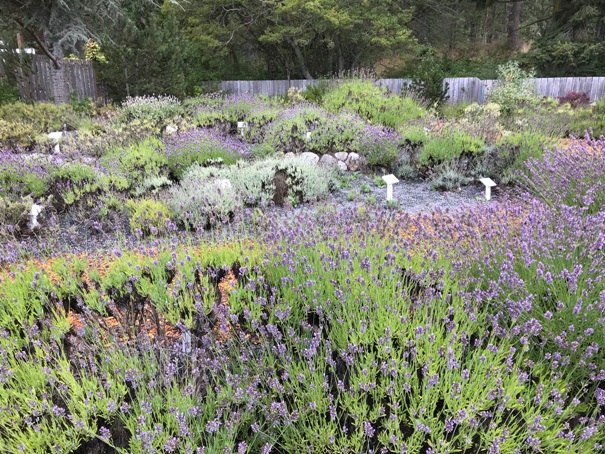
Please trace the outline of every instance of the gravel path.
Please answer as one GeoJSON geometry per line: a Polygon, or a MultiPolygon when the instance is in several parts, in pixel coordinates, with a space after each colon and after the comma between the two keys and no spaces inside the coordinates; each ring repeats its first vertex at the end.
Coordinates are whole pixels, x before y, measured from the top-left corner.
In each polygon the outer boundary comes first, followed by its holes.
{"type": "MultiPolygon", "coordinates": [[[[137,238],[130,232],[127,219],[123,216],[114,232],[99,234],[91,234],[90,230],[74,223],[71,219],[61,216],[59,227],[54,235],[37,238],[30,237],[15,247],[28,252],[30,256],[43,256],[61,254],[67,252],[77,253],[99,251],[110,251],[116,248],[133,249],[140,245],[153,243],[153,240],[142,240],[137,238]]],[[[433,190],[428,182],[416,181],[402,181],[394,186],[393,196],[397,204],[397,209],[412,214],[442,210],[454,211],[479,206],[485,203],[483,186],[477,183],[462,188],[458,191],[442,192],[433,190]]],[[[330,205],[344,211],[360,206],[373,207],[386,207],[386,189],[376,186],[372,177],[360,175],[349,180],[344,188],[337,189],[322,201],[293,207],[273,207],[264,209],[264,214],[273,219],[286,219],[299,214],[315,210],[322,206],[330,205]]],[[[195,242],[201,239],[213,240],[218,237],[229,238],[242,234],[242,226],[236,224],[231,228],[215,229],[200,233],[175,232],[175,236],[183,241],[191,240],[195,242]]],[[[502,193],[496,187],[492,194],[492,199],[497,200],[502,193]]],[[[19,253],[12,247],[13,253],[19,253]]],[[[0,245],[0,254],[3,249],[0,245]]]]}

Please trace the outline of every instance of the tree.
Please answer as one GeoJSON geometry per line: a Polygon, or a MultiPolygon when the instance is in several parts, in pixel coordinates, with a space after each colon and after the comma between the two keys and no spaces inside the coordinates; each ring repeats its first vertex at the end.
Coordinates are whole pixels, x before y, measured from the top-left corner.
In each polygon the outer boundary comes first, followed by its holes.
{"type": "Polygon", "coordinates": [[[242,55],[246,53],[261,56],[270,74],[274,69],[283,76],[311,78],[367,65],[371,66],[387,55],[411,49],[416,45],[408,24],[411,18],[411,10],[392,0],[202,0],[191,0],[188,13],[197,23],[194,34],[217,46],[226,54],[242,55]]]}
{"type": "MultiPolygon", "coordinates": [[[[69,96],[65,82],[63,59],[67,52],[78,53],[85,42],[91,37],[101,42],[102,31],[116,24],[118,19],[122,17],[127,6],[135,1],[107,0],[0,0],[0,28],[11,29],[16,25],[37,43],[40,50],[52,61],[53,68],[52,77],[53,93],[56,103],[69,102],[69,96]]],[[[135,0],[145,3],[150,6],[154,5],[152,0],[135,0]]]]}

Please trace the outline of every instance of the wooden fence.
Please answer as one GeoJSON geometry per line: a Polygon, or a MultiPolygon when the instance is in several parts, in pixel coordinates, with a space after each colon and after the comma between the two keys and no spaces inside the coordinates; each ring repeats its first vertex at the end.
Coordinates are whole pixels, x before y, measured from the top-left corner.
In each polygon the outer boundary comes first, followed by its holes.
{"type": "MultiPolygon", "coordinates": [[[[592,103],[605,95],[605,77],[570,77],[566,78],[535,78],[536,93],[543,96],[559,98],[572,91],[587,94],[592,103]]],[[[303,90],[307,87],[319,82],[319,80],[296,80],[234,81],[225,81],[220,84],[221,90],[239,94],[266,94],[271,96],[285,94],[290,87],[295,87],[303,90]]],[[[453,104],[465,102],[471,102],[484,103],[491,89],[497,84],[498,80],[483,80],[473,77],[467,78],[444,78],[443,85],[448,84],[449,102],[453,104]]],[[[412,84],[411,79],[378,79],[376,83],[387,87],[391,92],[400,93],[403,87],[412,84]]]]}
{"type": "MultiPolygon", "coordinates": [[[[53,69],[51,60],[45,56],[41,55],[34,55],[32,58],[31,70],[18,69],[17,72],[20,95],[26,99],[41,101],[48,101],[54,98],[55,93],[51,76],[53,69]]],[[[88,98],[97,99],[98,93],[97,89],[96,74],[91,61],[71,60],[62,60],[65,71],[65,82],[68,93],[76,92],[78,100],[88,98]]]]}

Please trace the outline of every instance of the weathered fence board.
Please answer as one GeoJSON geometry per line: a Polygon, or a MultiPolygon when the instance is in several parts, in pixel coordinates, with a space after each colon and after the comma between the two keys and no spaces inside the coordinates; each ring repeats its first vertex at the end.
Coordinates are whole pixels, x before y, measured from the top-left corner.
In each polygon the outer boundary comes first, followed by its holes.
{"type": "MultiPolygon", "coordinates": [[[[569,77],[565,78],[535,78],[535,90],[537,94],[548,97],[559,98],[572,91],[587,94],[592,103],[605,95],[605,77],[569,77]]],[[[295,87],[303,90],[308,86],[318,83],[319,80],[298,80],[241,81],[225,81],[220,83],[220,89],[237,94],[264,94],[272,96],[285,94],[290,87],[295,87]]],[[[449,86],[448,90],[449,102],[453,104],[468,102],[484,103],[491,90],[498,84],[498,80],[483,80],[473,77],[466,78],[446,78],[443,82],[444,89],[446,82],[449,86]]],[[[387,87],[392,93],[401,93],[403,88],[412,84],[412,79],[378,79],[375,83],[387,87]]]]}
{"type": "MultiPolygon", "coordinates": [[[[54,89],[52,81],[52,71],[54,70],[50,59],[42,55],[33,55],[30,70],[25,70],[22,68],[17,69],[17,76],[20,94],[26,99],[41,101],[48,101],[52,99],[54,95],[54,89]]],[[[65,82],[69,93],[75,92],[78,100],[88,98],[97,99],[97,89],[96,76],[94,68],[91,61],[69,60],[62,60],[65,71],[65,82]]]]}

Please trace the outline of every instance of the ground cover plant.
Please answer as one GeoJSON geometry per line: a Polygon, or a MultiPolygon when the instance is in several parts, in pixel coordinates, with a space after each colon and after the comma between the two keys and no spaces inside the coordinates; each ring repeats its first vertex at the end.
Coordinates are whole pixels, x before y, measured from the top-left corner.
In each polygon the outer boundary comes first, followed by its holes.
{"type": "MultiPolygon", "coordinates": [[[[272,100],[230,96],[208,96],[182,103],[169,99],[131,101],[109,118],[92,120],[104,146],[90,145],[90,135],[75,131],[62,154],[39,149],[21,150],[4,143],[0,183],[0,453],[150,453],[504,453],[601,452],[605,441],[605,287],[602,280],[605,212],[605,140],[587,136],[560,144],[546,129],[525,129],[501,118],[499,106],[468,106],[463,117],[449,118],[426,112],[402,124],[367,119],[354,95],[352,108],[334,109],[305,102],[295,92],[286,99],[272,100]],[[468,209],[410,214],[396,204],[377,203],[372,191],[383,182],[381,170],[432,180],[435,187],[452,189],[481,174],[514,184],[514,189],[468,209]],[[365,174],[340,171],[283,153],[312,151],[318,155],[355,152],[366,158],[365,174]],[[77,236],[95,236],[95,244],[84,252],[56,232],[72,228],[77,236]],[[114,131],[137,121],[151,126],[114,143],[114,131]],[[49,206],[45,228],[31,229],[33,206],[49,206]],[[334,204],[327,195],[339,185],[348,201],[334,204]],[[249,122],[243,132],[237,122],[249,122]]],[[[320,98],[334,100],[328,85],[320,98]]]]}

